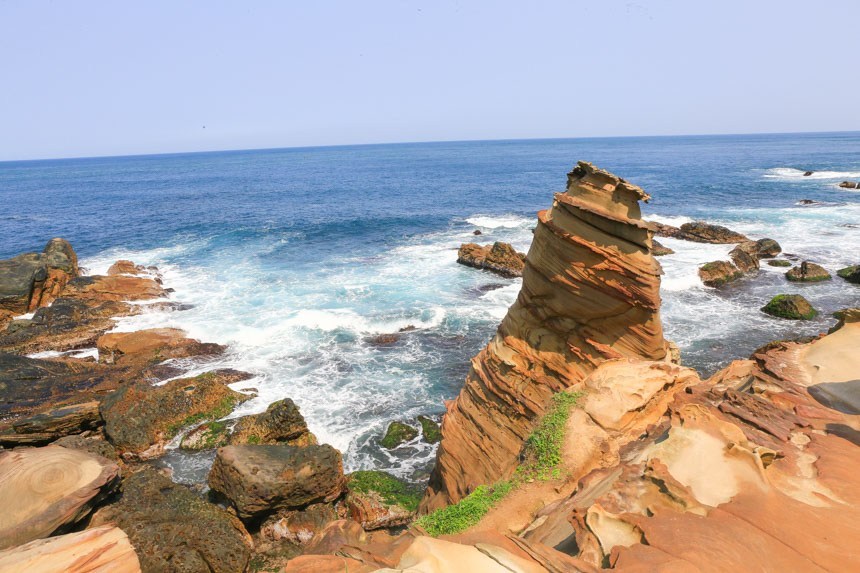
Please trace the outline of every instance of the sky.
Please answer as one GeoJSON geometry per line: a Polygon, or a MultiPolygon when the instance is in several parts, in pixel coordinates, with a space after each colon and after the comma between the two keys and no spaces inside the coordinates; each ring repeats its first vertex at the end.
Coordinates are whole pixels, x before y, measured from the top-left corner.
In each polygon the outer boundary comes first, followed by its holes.
{"type": "Polygon", "coordinates": [[[860,20],[860,3],[855,0],[588,1],[488,0],[263,2],[173,1],[127,2],[0,0],[0,160],[414,141],[860,130],[860,48],[855,24],[860,20]]]}

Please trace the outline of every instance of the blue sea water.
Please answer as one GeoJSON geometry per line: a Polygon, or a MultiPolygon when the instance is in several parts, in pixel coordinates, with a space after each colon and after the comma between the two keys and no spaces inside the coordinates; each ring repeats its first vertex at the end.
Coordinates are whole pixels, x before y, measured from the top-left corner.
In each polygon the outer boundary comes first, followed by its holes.
{"type": "MultiPolygon", "coordinates": [[[[244,369],[256,375],[240,387],[256,387],[259,395],[233,415],[262,411],[274,399],[293,397],[318,437],[344,451],[347,469],[381,467],[410,478],[422,477],[435,450],[418,439],[392,452],[379,449],[377,441],[391,419],[413,421],[418,414],[440,415],[461,386],[472,356],[487,342],[519,290],[519,279],[504,279],[454,263],[460,242],[504,240],[527,251],[537,211],[548,207],[577,159],[588,160],[643,187],[654,199],[645,207],[646,217],[676,224],[697,218],[719,223],[754,237],[774,237],[788,252],[824,265],[831,271],[860,261],[860,193],[836,186],[842,179],[860,180],[860,133],[626,138],[433,143],[269,150],[0,163],[0,258],[40,249],[51,236],[70,239],[90,272],[103,272],[117,257],[160,266],[173,299],[195,305],[189,311],[152,313],[119,321],[119,330],[175,325],[200,338],[229,345],[230,351],[213,365],[244,369]],[[415,326],[393,345],[374,345],[372,337],[415,326]]],[[[764,266],[759,274],[721,291],[701,286],[695,272],[701,263],[725,258],[731,247],[660,239],[678,252],[663,258],[663,319],[667,337],[680,344],[684,363],[707,374],[772,339],[819,333],[833,324],[830,311],[860,304],[860,288],[840,279],[813,285],[788,284],[779,268],[764,266]],[[758,310],[772,295],[799,291],[823,312],[817,320],[802,324],[765,317],[758,310]]],[[[165,460],[176,468],[178,479],[200,479],[210,455],[186,456],[173,453],[165,460]]],[[[184,363],[193,372],[214,366],[184,363]]]]}

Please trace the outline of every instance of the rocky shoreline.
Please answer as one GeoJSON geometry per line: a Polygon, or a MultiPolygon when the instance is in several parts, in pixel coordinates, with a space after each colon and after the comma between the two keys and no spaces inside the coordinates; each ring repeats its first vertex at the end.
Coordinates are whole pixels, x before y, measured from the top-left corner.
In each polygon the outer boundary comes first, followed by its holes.
{"type": "MultiPolygon", "coordinates": [[[[66,571],[84,559],[92,571],[490,571],[705,570],[709,569],[847,571],[860,559],[853,547],[860,521],[860,397],[858,393],[860,310],[845,309],[831,333],[805,341],[776,341],[706,379],[683,365],[677,347],[664,338],[660,316],[660,267],[654,235],[690,241],[737,245],[727,261],[714,261],[699,270],[703,282],[718,287],[758,270],[761,260],[773,261],[782,249],[772,239],[753,240],[725,228],[696,221],[677,228],[643,221],[638,203],[650,199],[644,189],[581,161],[547,211],[540,211],[531,248],[524,256],[505,243],[462,245],[457,262],[506,277],[523,277],[521,292],[488,345],[473,360],[461,394],[448,404],[440,430],[432,419],[419,417],[416,427],[394,420],[381,441],[384,448],[417,439],[441,443],[427,491],[378,470],[345,474],[340,451],[317,440],[292,399],[278,400],[261,413],[230,419],[235,407],[254,396],[241,385],[251,374],[217,368],[192,376],[177,363],[184,359],[202,367],[226,349],[169,327],[117,333],[114,319],[161,307],[183,312],[156,268],[118,260],[105,275],[83,275],[71,244],[53,238],[43,250],[0,262],[0,570],[66,571]],[[173,448],[214,453],[207,486],[180,485],[154,463],[173,448]]],[[[761,309],[776,318],[807,319],[817,312],[797,295],[779,295],[761,309]]],[[[806,260],[787,271],[785,281],[831,280],[829,272],[806,260]]],[[[856,283],[857,268],[839,269],[841,279],[856,283]]],[[[372,344],[396,343],[398,333],[377,337],[372,344]]]]}

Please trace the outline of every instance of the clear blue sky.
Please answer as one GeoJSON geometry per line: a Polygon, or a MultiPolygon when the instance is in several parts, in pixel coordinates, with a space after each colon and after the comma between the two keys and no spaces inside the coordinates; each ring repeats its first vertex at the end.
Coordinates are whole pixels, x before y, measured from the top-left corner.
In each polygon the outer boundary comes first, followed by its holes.
{"type": "Polygon", "coordinates": [[[245,148],[436,140],[851,130],[860,130],[860,1],[776,1],[449,1],[117,2],[0,0],[0,160],[245,148]]]}

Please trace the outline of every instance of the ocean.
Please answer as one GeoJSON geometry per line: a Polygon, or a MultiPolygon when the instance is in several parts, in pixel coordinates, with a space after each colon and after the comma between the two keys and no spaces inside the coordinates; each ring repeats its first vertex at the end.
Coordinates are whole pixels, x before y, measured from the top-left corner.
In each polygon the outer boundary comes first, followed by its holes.
{"type": "MultiPolygon", "coordinates": [[[[860,261],[860,192],[837,188],[840,180],[860,180],[860,133],[661,137],[432,143],[284,149],[0,163],[0,259],[39,249],[54,235],[70,240],[88,271],[100,274],[118,257],[160,267],[175,300],[194,305],[190,310],[152,313],[119,320],[118,330],[174,325],[203,340],[227,344],[230,351],[215,361],[182,363],[192,374],[216,367],[238,368],[256,375],[238,387],[258,389],[258,397],[242,405],[232,416],[262,411],[272,400],[294,398],[316,436],[343,451],[346,470],[381,468],[413,480],[424,479],[436,452],[418,439],[390,452],[377,446],[390,420],[413,421],[420,414],[439,416],[461,387],[471,358],[486,344],[519,291],[520,279],[507,279],[456,264],[456,248],[463,242],[507,241],[526,252],[537,212],[550,206],[553,192],[564,190],[567,173],[577,160],[588,160],[643,187],[653,198],[644,208],[647,218],[676,225],[696,219],[722,224],[755,238],[775,238],[786,252],[820,263],[831,271],[860,261]],[[392,345],[375,345],[373,337],[414,326],[392,345]]],[[[705,245],[660,238],[677,253],[661,258],[664,333],[681,346],[683,362],[707,375],[771,340],[816,334],[834,324],[830,312],[860,303],[860,288],[841,279],[808,285],[786,283],[782,269],[764,265],[759,273],[721,290],[702,287],[696,273],[701,263],[726,258],[731,245],[705,245]],[[802,293],[822,314],[811,322],[795,322],[766,317],[758,309],[778,293],[802,293]]],[[[163,460],[181,481],[203,481],[212,453],[187,455],[173,449],[163,460]]]]}

